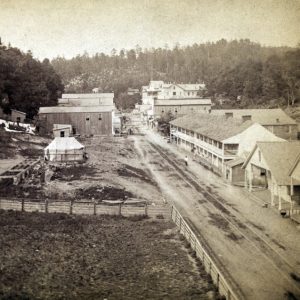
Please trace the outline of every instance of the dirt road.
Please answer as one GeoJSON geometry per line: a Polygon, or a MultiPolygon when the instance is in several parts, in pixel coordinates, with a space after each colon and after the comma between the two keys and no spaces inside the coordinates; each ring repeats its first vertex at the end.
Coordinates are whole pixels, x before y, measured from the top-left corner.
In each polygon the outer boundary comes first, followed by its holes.
{"type": "Polygon", "coordinates": [[[173,202],[180,211],[196,230],[198,235],[214,253],[213,254],[218,263],[225,269],[241,297],[248,299],[294,299],[300,297],[300,261],[299,257],[300,249],[299,229],[287,219],[280,219],[275,211],[265,209],[241,188],[233,187],[224,183],[220,178],[205,169],[190,158],[188,168],[184,164],[184,155],[173,145],[168,144],[162,138],[151,131],[145,130],[145,135],[133,137],[137,151],[140,153],[145,168],[149,169],[159,186],[166,201],[173,202]]]}

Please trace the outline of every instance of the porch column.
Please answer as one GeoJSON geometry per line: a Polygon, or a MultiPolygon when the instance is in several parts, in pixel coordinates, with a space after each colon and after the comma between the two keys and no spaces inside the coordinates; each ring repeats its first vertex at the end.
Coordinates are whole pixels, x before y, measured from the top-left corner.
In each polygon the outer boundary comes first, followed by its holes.
{"type": "Polygon", "coordinates": [[[252,185],[253,173],[252,166],[250,163],[250,167],[249,182],[249,192],[252,192],[252,185]]]}
{"type": "Polygon", "coordinates": [[[271,193],[271,206],[274,206],[275,205],[274,200],[274,183],[272,180],[271,193]]]}
{"type": "Polygon", "coordinates": [[[278,210],[281,210],[282,208],[281,196],[281,192],[278,187],[278,184],[277,187],[277,192],[279,200],[279,203],[278,210]]]}
{"type": "Polygon", "coordinates": [[[247,174],[247,172],[248,174],[247,169],[245,169],[244,178],[244,188],[247,189],[248,189],[248,178],[247,174]]]}

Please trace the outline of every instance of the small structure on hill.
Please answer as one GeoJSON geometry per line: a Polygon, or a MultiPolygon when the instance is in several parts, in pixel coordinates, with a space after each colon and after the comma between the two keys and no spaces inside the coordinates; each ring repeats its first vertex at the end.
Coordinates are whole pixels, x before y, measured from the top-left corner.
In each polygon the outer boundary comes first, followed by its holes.
{"type": "Polygon", "coordinates": [[[56,161],[60,162],[75,161],[81,161],[85,159],[86,158],[85,147],[80,143],[73,137],[56,137],[44,150],[44,159],[47,161],[56,161]]]}
{"type": "Polygon", "coordinates": [[[24,122],[26,118],[26,113],[13,109],[11,111],[11,121],[13,122],[20,123],[24,123],[24,122]]]}
{"type": "Polygon", "coordinates": [[[54,137],[70,137],[72,134],[72,125],[66,124],[54,124],[53,127],[53,133],[54,137]]]}

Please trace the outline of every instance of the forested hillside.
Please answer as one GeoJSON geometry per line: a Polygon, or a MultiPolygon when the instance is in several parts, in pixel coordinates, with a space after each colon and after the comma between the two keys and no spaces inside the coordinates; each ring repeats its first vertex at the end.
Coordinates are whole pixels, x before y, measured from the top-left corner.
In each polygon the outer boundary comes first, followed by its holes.
{"type": "Polygon", "coordinates": [[[138,88],[149,83],[150,79],[169,82],[186,83],[205,82],[208,89],[209,96],[231,99],[231,105],[237,105],[241,107],[260,106],[270,107],[280,105],[285,106],[294,104],[299,100],[300,78],[300,49],[266,47],[248,40],[228,41],[223,39],[215,43],[196,44],[182,48],[179,44],[170,50],[167,45],[163,48],[151,49],[142,49],[138,46],[128,51],[122,50],[118,53],[114,48],[109,56],[99,52],[91,57],[86,53],[68,60],[60,57],[53,60],[52,64],[55,70],[61,75],[66,86],[66,91],[73,92],[89,92],[93,87],[98,87],[105,91],[114,91],[117,97],[129,87],[138,88]],[[235,102],[238,96],[241,101],[235,102]]]}
{"type": "Polygon", "coordinates": [[[23,53],[18,48],[2,45],[0,39],[0,105],[7,114],[13,108],[27,113],[27,117],[31,118],[37,113],[40,106],[56,105],[57,100],[64,88],[60,77],[53,68],[48,59],[46,59],[41,62],[33,58],[31,52],[23,53]]]}

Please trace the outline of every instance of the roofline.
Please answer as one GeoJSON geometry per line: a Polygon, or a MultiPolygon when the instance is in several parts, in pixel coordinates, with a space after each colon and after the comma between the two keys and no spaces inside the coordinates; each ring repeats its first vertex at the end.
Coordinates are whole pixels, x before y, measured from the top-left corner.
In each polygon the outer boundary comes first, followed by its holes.
{"type": "Polygon", "coordinates": [[[11,111],[15,111],[19,113],[27,115],[26,114],[26,113],[15,109],[11,109],[11,111]]]}
{"type": "Polygon", "coordinates": [[[258,147],[257,142],[254,147],[246,159],[243,165],[242,164],[242,169],[245,169],[249,162],[255,151],[258,147]]]}
{"type": "Polygon", "coordinates": [[[291,176],[294,170],[298,164],[300,160],[300,151],[298,155],[299,156],[297,156],[295,161],[290,169],[288,173],[289,176],[291,176]]]}

